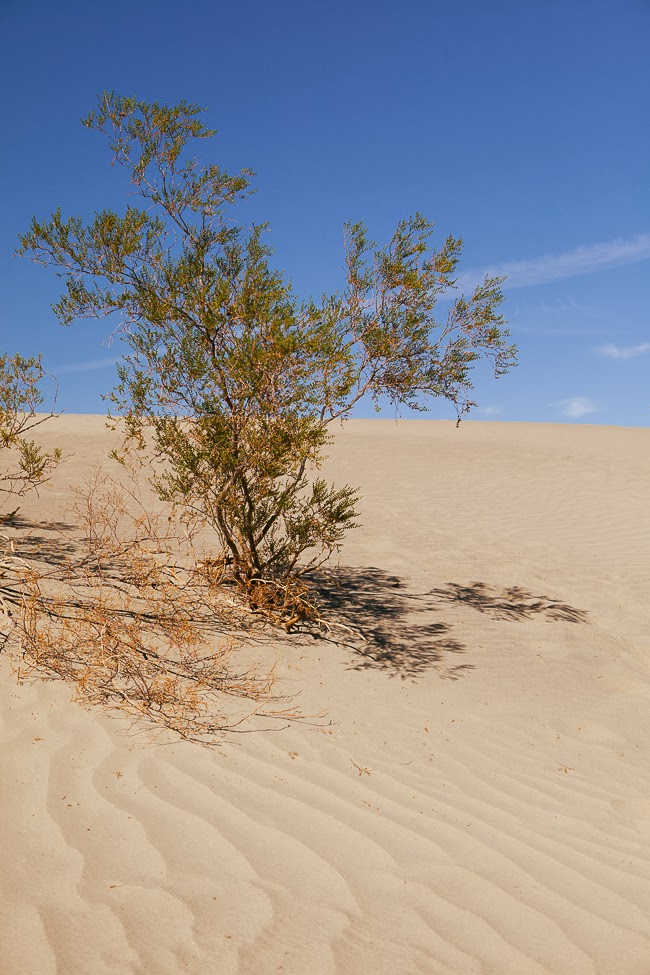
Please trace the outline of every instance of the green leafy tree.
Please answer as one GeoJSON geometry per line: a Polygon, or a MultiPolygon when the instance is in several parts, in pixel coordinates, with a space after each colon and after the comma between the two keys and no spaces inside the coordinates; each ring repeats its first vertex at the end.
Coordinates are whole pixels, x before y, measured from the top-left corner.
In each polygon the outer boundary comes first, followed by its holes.
{"type": "Polygon", "coordinates": [[[431,244],[433,225],[419,214],[400,222],[386,247],[375,245],[360,222],[346,225],[346,281],[341,292],[302,302],[270,262],[271,250],[263,241],[265,226],[246,226],[233,219],[233,205],[250,193],[250,170],[233,175],[187,154],[188,143],[215,135],[200,122],[201,108],[183,101],[171,107],[106,92],[83,124],[107,136],[115,163],[127,170],[138,205],[128,205],[122,215],[105,209],[88,222],[55,211],[47,221],[33,220],[18,251],[55,268],[67,286],[54,311],[62,324],[119,313],[129,352],[119,367],[119,384],[111,397],[115,411],[124,418],[127,446],[153,449],[156,488],[162,498],[199,510],[219,534],[223,564],[251,596],[263,583],[282,588],[332,555],[354,522],[357,492],[348,485],[338,489],[316,474],[335,420],[343,420],[362,397],[423,411],[431,397],[444,397],[455,405],[459,419],[472,407],[470,371],[478,359],[489,359],[498,377],[514,363],[515,352],[499,312],[501,278],[486,278],[469,297],[458,296],[441,323],[434,317],[438,297],[451,288],[463,241],[449,236],[437,250],[431,244]]]}

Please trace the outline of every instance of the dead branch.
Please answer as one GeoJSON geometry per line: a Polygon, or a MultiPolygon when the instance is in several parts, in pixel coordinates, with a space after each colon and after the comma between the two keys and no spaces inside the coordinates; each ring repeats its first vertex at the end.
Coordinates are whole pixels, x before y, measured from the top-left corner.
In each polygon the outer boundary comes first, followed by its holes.
{"type": "Polygon", "coordinates": [[[117,710],[152,729],[165,729],[184,739],[215,743],[223,731],[234,730],[254,717],[293,720],[302,716],[295,708],[273,708],[274,669],[261,674],[252,666],[236,668],[235,658],[242,655],[242,642],[231,634],[241,630],[242,608],[222,590],[223,572],[217,560],[202,557],[195,540],[201,526],[166,509],[153,513],[142,501],[135,481],[123,485],[96,469],[84,489],[77,491],[74,508],[81,531],[77,554],[53,562],[38,553],[21,558],[19,538],[8,538],[0,562],[0,611],[12,620],[11,657],[19,679],[42,677],[66,680],[75,686],[75,697],[84,703],[117,710]],[[241,714],[241,701],[252,701],[241,714]]]}

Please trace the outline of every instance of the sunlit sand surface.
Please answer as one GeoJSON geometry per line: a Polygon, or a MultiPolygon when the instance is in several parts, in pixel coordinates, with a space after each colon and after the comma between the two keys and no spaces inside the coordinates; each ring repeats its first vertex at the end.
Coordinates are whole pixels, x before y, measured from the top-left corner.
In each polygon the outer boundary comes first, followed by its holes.
{"type": "MultiPolygon", "coordinates": [[[[315,720],[225,737],[216,750],[182,742],[150,746],[122,719],[72,704],[70,687],[56,682],[17,685],[4,653],[0,689],[1,850],[0,971],[3,975],[464,975],[649,975],[650,955],[650,429],[542,424],[359,420],[338,431],[324,474],[362,488],[361,528],[351,534],[340,556],[339,582],[324,595],[332,610],[366,636],[356,649],[306,637],[271,641],[268,662],[277,658],[278,689],[315,720]]],[[[70,484],[80,483],[92,463],[104,461],[114,441],[99,417],[69,416],[42,428],[41,440],[62,445],[70,456],[48,489],[22,503],[24,522],[69,523],[70,484]]]]}

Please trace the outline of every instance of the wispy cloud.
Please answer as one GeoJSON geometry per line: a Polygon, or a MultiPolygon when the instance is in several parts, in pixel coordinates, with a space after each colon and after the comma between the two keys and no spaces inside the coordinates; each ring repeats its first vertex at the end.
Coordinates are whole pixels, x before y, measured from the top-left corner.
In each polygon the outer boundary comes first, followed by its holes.
{"type": "Polygon", "coordinates": [[[644,233],[628,240],[621,238],[605,243],[582,246],[570,251],[544,255],[528,260],[514,261],[478,269],[471,269],[459,275],[457,281],[458,288],[463,291],[469,291],[486,276],[506,276],[505,289],[523,288],[642,261],[650,258],[650,233],[644,233]]]}
{"type": "Polygon", "coordinates": [[[115,358],[99,359],[88,360],[76,363],[69,363],[58,366],[52,367],[51,371],[54,376],[58,376],[67,374],[93,371],[114,366],[118,360],[115,358]]]}
{"type": "Polygon", "coordinates": [[[475,410],[476,413],[479,413],[485,416],[497,416],[502,414],[502,409],[498,406],[489,405],[482,407],[477,407],[475,410]]]}
{"type": "Polygon", "coordinates": [[[647,342],[632,346],[619,346],[613,343],[609,343],[600,347],[596,350],[600,355],[617,360],[624,360],[650,354],[650,342],[647,342]]]}
{"type": "Polygon", "coordinates": [[[554,407],[559,408],[562,414],[568,418],[577,419],[581,417],[598,411],[598,407],[591,400],[586,397],[577,396],[557,401],[550,405],[554,407]]]}
{"type": "Polygon", "coordinates": [[[564,327],[528,326],[523,326],[510,322],[509,327],[514,334],[521,333],[535,335],[564,336],[580,336],[584,337],[600,335],[611,334],[611,329],[601,329],[564,327]]]}
{"type": "Polygon", "coordinates": [[[578,300],[571,295],[570,297],[557,297],[553,299],[543,299],[537,302],[528,310],[533,313],[538,312],[546,316],[557,316],[564,318],[569,314],[594,315],[598,309],[594,306],[578,300]]]}
{"type": "Polygon", "coordinates": [[[574,297],[564,295],[552,296],[548,295],[533,300],[529,295],[522,298],[513,298],[509,303],[510,315],[513,320],[523,318],[527,320],[531,318],[547,320],[559,319],[561,322],[565,321],[568,315],[592,319],[602,317],[602,312],[598,305],[578,300],[574,297]]]}

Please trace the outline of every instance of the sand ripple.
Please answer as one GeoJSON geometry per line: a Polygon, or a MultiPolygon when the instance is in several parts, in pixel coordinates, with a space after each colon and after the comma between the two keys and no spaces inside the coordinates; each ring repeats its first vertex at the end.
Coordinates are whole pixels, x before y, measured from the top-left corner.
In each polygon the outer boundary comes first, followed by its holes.
{"type": "Polygon", "coordinates": [[[603,467],[612,445],[590,433],[581,454],[566,429],[555,446],[545,430],[504,432],[502,424],[478,425],[465,441],[409,427],[400,442],[363,425],[339,443],[332,464],[341,479],[365,479],[365,529],[347,555],[355,568],[376,567],[356,590],[356,620],[376,644],[374,657],[318,641],[281,645],[279,669],[302,694],[300,703],[308,714],[327,706],[331,723],[295,725],[287,730],[232,737],[217,751],[179,743],[145,747],[120,721],[79,709],[61,685],[17,686],[0,659],[0,759],[2,826],[0,936],[0,975],[344,975],[645,975],[650,972],[650,704],[648,610],[635,594],[647,580],[645,476],[636,448],[621,447],[630,469],[603,467]],[[411,517],[423,487],[415,476],[428,452],[457,475],[466,507],[456,526],[435,523],[434,508],[444,503],[449,481],[426,488],[431,520],[416,525],[411,517]],[[380,569],[400,581],[389,615],[379,621],[368,591],[381,585],[380,569]],[[442,598],[439,594],[469,591],[477,579],[494,598],[442,598]],[[482,470],[481,493],[471,494],[464,472],[474,462],[482,470]],[[542,596],[580,610],[580,614],[548,615],[542,596]],[[504,609],[502,595],[510,586],[535,596],[504,609]],[[428,655],[422,651],[423,631],[447,642],[428,655]],[[610,494],[610,521],[604,522],[604,491],[610,494]]]}

